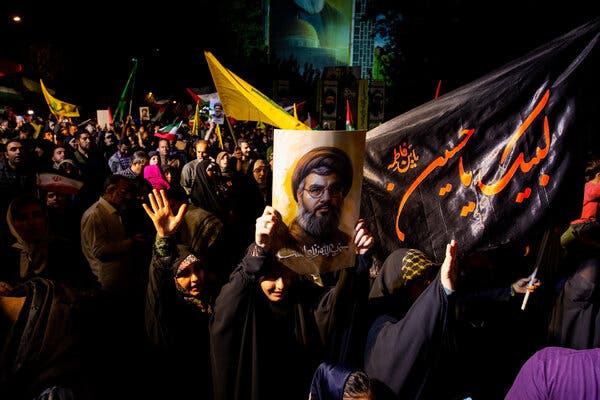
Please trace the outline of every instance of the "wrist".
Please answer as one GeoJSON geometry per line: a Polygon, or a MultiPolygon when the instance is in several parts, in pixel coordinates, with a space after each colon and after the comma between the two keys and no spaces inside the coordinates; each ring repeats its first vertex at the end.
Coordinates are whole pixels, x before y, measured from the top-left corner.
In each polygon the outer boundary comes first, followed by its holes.
{"type": "Polygon", "coordinates": [[[453,295],[452,294],[456,291],[453,289],[447,288],[446,286],[442,285],[442,287],[446,295],[447,296],[453,295]]]}
{"type": "Polygon", "coordinates": [[[259,245],[258,243],[254,243],[250,248],[248,252],[249,255],[255,257],[265,256],[267,253],[267,251],[264,246],[259,245]]]}

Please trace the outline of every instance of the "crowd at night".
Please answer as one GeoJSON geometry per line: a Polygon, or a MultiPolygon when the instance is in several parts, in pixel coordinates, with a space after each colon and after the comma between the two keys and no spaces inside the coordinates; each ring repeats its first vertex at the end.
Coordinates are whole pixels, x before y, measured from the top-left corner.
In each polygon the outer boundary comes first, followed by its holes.
{"type": "Polygon", "coordinates": [[[469,0],[447,2],[347,1],[226,1],[219,3],[141,5],[125,10],[118,4],[28,6],[9,1],[0,28],[8,43],[0,55],[0,400],[128,399],[303,400],[447,399],[451,400],[596,399],[600,393],[599,256],[600,154],[595,117],[600,23],[591,6],[579,0],[557,11],[536,0],[485,5],[469,0]],[[366,27],[378,46],[367,65],[355,64],[350,55],[359,53],[356,32],[366,27]],[[210,50],[224,66],[219,77],[207,54],[210,50]],[[252,119],[233,118],[249,108],[252,119]],[[343,61],[319,70],[316,64],[343,61]]]}

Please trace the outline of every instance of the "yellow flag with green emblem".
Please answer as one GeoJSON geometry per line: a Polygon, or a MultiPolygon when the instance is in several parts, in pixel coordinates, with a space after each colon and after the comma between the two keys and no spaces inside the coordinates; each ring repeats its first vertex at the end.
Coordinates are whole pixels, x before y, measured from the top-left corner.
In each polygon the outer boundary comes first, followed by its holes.
{"type": "Polygon", "coordinates": [[[49,107],[51,112],[55,115],[59,117],[79,117],[80,115],[77,106],[72,104],[61,101],[53,97],[47,90],[42,80],[40,78],[40,85],[45,99],[49,107]]]}
{"type": "Polygon", "coordinates": [[[232,72],[220,64],[218,60],[209,52],[205,51],[204,53],[216,88],[224,110],[227,115],[238,120],[247,121],[260,121],[281,129],[292,130],[309,130],[311,129],[288,113],[280,106],[232,72]]]}

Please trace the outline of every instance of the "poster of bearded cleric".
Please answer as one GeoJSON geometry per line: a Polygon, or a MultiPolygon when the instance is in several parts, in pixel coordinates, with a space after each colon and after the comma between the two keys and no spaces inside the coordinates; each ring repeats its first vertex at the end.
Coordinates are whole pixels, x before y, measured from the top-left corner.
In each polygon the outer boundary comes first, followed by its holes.
{"type": "Polygon", "coordinates": [[[289,232],[283,247],[277,251],[277,257],[283,264],[297,272],[307,274],[319,274],[353,266],[355,258],[353,239],[354,227],[359,218],[366,131],[307,131],[274,129],[273,207],[280,212],[289,232]]]}

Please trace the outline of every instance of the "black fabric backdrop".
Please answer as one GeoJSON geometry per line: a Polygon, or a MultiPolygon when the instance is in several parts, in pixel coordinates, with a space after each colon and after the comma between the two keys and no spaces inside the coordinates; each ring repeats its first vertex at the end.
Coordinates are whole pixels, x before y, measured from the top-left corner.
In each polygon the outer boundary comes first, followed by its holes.
{"type": "MultiPolygon", "coordinates": [[[[453,238],[459,242],[459,254],[497,248],[507,243],[532,239],[533,233],[554,226],[561,226],[580,215],[583,186],[583,166],[588,155],[598,152],[600,111],[598,93],[600,19],[595,19],[473,82],[388,121],[367,133],[361,214],[378,239],[377,251],[381,260],[397,247],[419,248],[439,263],[443,260],[446,244],[453,238]]],[[[476,55],[457,55],[457,62],[468,63],[477,62],[476,55]]]]}

